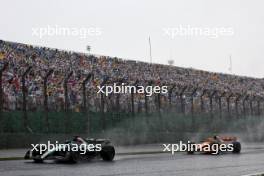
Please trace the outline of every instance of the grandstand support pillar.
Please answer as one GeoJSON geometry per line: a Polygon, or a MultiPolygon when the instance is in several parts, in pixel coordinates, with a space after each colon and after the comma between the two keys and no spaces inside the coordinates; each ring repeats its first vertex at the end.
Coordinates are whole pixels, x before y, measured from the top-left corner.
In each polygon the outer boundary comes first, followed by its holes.
{"type": "Polygon", "coordinates": [[[69,105],[68,92],[68,81],[72,75],[73,73],[73,71],[72,71],[68,74],[67,74],[64,80],[64,103],[65,101],[64,106],[64,110],[66,114],[65,123],[65,133],[68,133],[69,131],[69,118],[68,113],[67,113],[69,109],[69,105]]]}
{"type": "Polygon", "coordinates": [[[210,114],[212,118],[213,115],[213,98],[217,92],[215,89],[211,94],[209,94],[210,108],[210,114]]]}
{"type": "Polygon", "coordinates": [[[45,117],[46,129],[48,133],[49,131],[49,123],[48,112],[49,110],[48,105],[48,101],[47,86],[47,82],[49,77],[53,72],[52,68],[51,70],[48,71],[44,78],[43,86],[44,102],[44,109],[45,117]]]}
{"type": "MultiPolygon", "coordinates": [[[[5,63],[3,67],[1,68],[0,73],[0,113],[3,111],[3,107],[4,101],[3,92],[2,79],[2,75],[4,71],[8,68],[8,63],[5,63]]],[[[1,116],[2,117],[0,114],[0,120],[1,120],[1,116]]]]}
{"type": "Polygon", "coordinates": [[[200,100],[201,112],[204,112],[204,105],[203,96],[206,94],[207,90],[206,89],[204,90],[203,91],[200,97],[200,100]]]}
{"type": "Polygon", "coordinates": [[[246,95],[243,100],[242,105],[243,103],[243,113],[245,117],[246,115],[246,107],[245,102],[248,100],[249,96],[250,95],[246,95]]]}
{"type": "MultiPolygon", "coordinates": [[[[82,110],[85,114],[90,110],[88,109],[87,108],[87,97],[86,90],[86,86],[88,82],[88,81],[92,80],[94,75],[92,74],[94,73],[89,73],[83,81],[82,84],[82,92],[83,102],[83,106],[82,110]]],[[[90,117],[88,113],[87,116],[87,123],[86,130],[89,135],[91,131],[90,128],[90,117]]]]}
{"type": "Polygon", "coordinates": [[[230,100],[233,95],[233,93],[229,94],[231,95],[228,95],[226,99],[227,103],[227,107],[228,115],[230,116],[231,115],[230,108],[230,100]]]}
{"type": "Polygon", "coordinates": [[[224,92],[218,95],[218,104],[219,108],[220,118],[222,118],[222,97],[224,97],[226,93],[224,92]]]}
{"type": "Polygon", "coordinates": [[[236,115],[237,119],[239,117],[238,104],[240,100],[241,96],[242,95],[238,94],[235,100],[235,105],[236,115]]]}
{"type": "Polygon", "coordinates": [[[192,117],[194,114],[194,96],[196,93],[198,89],[199,88],[194,88],[194,89],[191,94],[191,111],[192,117]]]}
{"type": "Polygon", "coordinates": [[[26,77],[30,72],[32,68],[30,65],[23,74],[22,77],[22,90],[23,102],[22,106],[23,110],[23,119],[25,131],[32,132],[32,131],[29,126],[28,122],[27,109],[27,93],[26,82],[25,84],[26,80],[26,77]]]}
{"type": "Polygon", "coordinates": [[[187,86],[183,87],[184,88],[180,91],[180,95],[181,107],[181,113],[185,114],[185,100],[183,98],[184,93],[187,88],[187,86]]]}

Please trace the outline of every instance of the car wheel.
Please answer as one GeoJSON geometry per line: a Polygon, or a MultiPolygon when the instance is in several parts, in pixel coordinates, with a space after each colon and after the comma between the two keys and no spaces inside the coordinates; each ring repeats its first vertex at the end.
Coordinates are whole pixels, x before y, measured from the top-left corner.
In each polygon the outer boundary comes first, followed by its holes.
{"type": "Polygon", "coordinates": [[[194,151],[187,151],[187,154],[191,155],[194,154],[194,151]]]}
{"type": "Polygon", "coordinates": [[[115,150],[113,146],[105,146],[103,147],[102,148],[102,149],[100,153],[101,156],[104,161],[112,161],[114,158],[115,154],[115,150]]]}
{"type": "MultiPolygon", "coordinates": [[[[35,149],[32,153],[33,161],[36,163],[43,163],[43,159],[41,158],[42,154],[41,156],[40,151],[35,151],[35,149]]],[[[39,147],[38,150],[40,150],[39,147]]]]}
{"type": "Polygon", "coordinates": [[[37,158],[33,159],[35,163],[43,163],[43,159],[35,159],[37,158]]]}
{"type": "Polygon", "coordinates": [[[69,155],[69,162],[73,163],[77,163],[79,160],[79,154],[76,152],[70,152],[69,155]]]}
{"type": "Polygon", "coordinates": [[[241,149],[241,143],[239,142],[233,142],[233,153],[240,153],[241,149]]]}
{"type": "MultiPolygon", "coordinates": [[[[191,154],[189,155],[194,154],[195,150],[192,146],[191,148],[187,150],[187,154],[191,154]]],[[[193,145],[196,143],[192,142],[189,144],[193,146],[193,145]]]]}

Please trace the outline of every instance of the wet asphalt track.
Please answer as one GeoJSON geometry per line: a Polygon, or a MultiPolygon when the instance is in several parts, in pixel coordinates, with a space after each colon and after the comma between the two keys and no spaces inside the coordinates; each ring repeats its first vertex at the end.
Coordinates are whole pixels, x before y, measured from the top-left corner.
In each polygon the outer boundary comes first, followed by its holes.
{"type": "Polygon", "coordinates": [[[72,164],[57,164],[51,161],[41,164],[36,164],[30,161],[19,160],[15,161],[0,161],[0,176],[44,176],[48,175],[57,176],[63,175],[64,176],[113,176],[131,176],[135,175],[140,176],[183,176],[206,176],[204,175],[213,176],[231,176],[244,175],[252,173],[264,172],[264,149],[252,149],[244,151],[240,155],[228,154],[224,154],[216,156],[195,154],[196,155],[189,155],[182,153],[178,153],[174,155],[168,154],[164,154],[132,155],[116,156],[115,162],[105,162],[98,160],[84,163],[72,164]]]}

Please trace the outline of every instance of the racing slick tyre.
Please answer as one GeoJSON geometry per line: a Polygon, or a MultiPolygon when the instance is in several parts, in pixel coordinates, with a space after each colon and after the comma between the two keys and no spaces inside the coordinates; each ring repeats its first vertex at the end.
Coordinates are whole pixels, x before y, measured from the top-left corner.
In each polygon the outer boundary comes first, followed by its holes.
{"type": "Polygon", "coordinates": [[[101,152],[100,150],[100,154],[101,156],[104,161],[112,161],[114,158],[115,154],[115,150],[113,146],[103,146],[101,152]]]}
{"type": "Polygon", "coordinates": [[[65,155],[68,155],[68,161],[71,163],[78,163],[79,159],[79,153],[77,152],[69,152],[65,155]]]}
{"type": "Polygon", "coordinates": [[[192,150],[188,151],[187,150],[187,154],[191,155],[194,154],[194,151],[192,150]]]}
{"type": "MultiPolygon", "coordinates": [[[[190,155],[195,153],[195,149],[192,147],[191,148],[187,150],[187,154],[189,154],[190,155]]],[[[193,146],[196,144],[194,142],[190,142],[191,146],[193,146]]]]}
{"type": "Polygon", "coordinates": [[[37,159],[35,158],[33,159],[35,163],[43,163],[43,160],[41,159],[37,159]]]}
{"type": "Polygon", "coordinates": [[[39,146],[37,149],[39,150],[37,152],[36,150],[32,151],[33,162],[34,161],[36,163],[43,163],[43,159],[41,157],[40,150],[39,146]]]}
{"type": "Polygon", "coordinates": [[[233,151],[232,152],[237,154],[240,153],[241,149],[241,143],[239,142],[233,142],[233,151]]]}

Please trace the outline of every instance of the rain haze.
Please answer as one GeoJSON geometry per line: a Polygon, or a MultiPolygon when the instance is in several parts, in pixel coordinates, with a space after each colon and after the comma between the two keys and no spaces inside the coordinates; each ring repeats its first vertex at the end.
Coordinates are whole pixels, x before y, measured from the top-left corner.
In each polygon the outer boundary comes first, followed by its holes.
{"type": "Polygon", "coordinates": [[[264,74],[262,66],[264,62],[263,58],[264,44],[264,22],[263,0],[244,0],[246,1],[235,0],[231,1],[227,0],[159,0],[155,1],[151,0],[135,0],[131,1],[117,0],[100,0],[96,1],[86,0],[56,0],[27,0],[23,1],[17,0],[1,1],[0,22],[0,38],[3,40],[83,52],[87,52],[87,44],[91,47],[91,53],[102,55],[113,56],[128,59],[150,62],[150,43],[151,47],[152,63],[168,64],[168,60],[174,60],[174,65],[184,67],[188,67],[217,72],[231,73],[239,75],[243,75],[262,78],[264,74]],[[84,37],[76,34],[68,35],[52,35],[38,36],[36,30],[51,28],[71,28],[80,29],[84,28],[92,31],[92,33],[84,37]],[[228,33],[215,35],[208,35],[214,30],[228,30],[228,33]],[[199,33],[191,34],[186,32],[187,28],[197,29],[199,33]],[[171,31],[178,32],[171,35],[171,31]],[[179,28],[184,28],[181,32],[179,28]]]}

